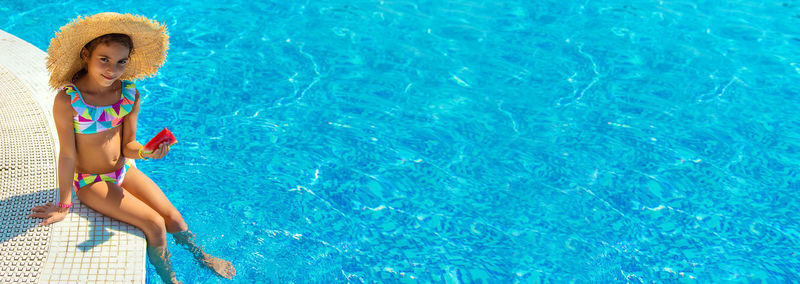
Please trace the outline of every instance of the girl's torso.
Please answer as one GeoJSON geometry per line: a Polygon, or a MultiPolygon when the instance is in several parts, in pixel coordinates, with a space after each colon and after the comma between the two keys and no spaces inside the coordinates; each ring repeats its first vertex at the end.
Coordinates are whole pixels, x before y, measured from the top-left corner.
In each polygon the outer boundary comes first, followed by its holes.
{"type": "MultiPolygon", "coordinates": [[[[122,132],[125,125],[121,123],[122,115],[116,127],[111,127],[100,131],[103,127],[97,122],[90,129],[76,130],[75,136],[76,158],[75,171],[79,173],[105,173],[112,172],[122,167],[125,162],[122,153],[122,132]]],[[[98,110],[109,109],[113,112],[120,114],[129,112],[132,105],[132,100],[127,100],[123,90],[123,82],[116,81],[111,93],[101,95],[81,92],[79,84],[74,84],[76,89],[72,93],[68,90],[73,102],[73,117],[77,117],[74,123],[76,129],[91,124],[88,120],[98,120],[97,115],[84,122],[80,122],[82,126],[78,126],[78,110],[90,110],[85,113],[93,113],[98,110]],[[115,105],[123,101],[127,102],[128,107],[124,108],[115,105]]],[[[99,114],[103,117],[108,114],[99,114]]]]}

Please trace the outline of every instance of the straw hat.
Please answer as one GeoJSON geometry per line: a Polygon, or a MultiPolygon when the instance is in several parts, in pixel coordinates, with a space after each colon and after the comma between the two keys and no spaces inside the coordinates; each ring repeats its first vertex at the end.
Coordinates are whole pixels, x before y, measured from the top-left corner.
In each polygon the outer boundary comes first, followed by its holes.
{"type": "Polygon", "coordinates": [[[56,89],[65,84],[70,83],[73,75],[81,69],[83,65],[80,55],[81,50],[85,44],[93,39],[106,34],[113,33],[125,34],[131,37],[134,49],[126,65],[125,71],[119,79],[126,80],[139,79],[155,75],[160,66],[165,62],[169,41],[165,26],[143,16],[107,12],[84,17],[79,16],[67,25],[61,27],[59,32],[51,39],[47,54],[47,67],[50,73],[49,85],[56,89]]]}

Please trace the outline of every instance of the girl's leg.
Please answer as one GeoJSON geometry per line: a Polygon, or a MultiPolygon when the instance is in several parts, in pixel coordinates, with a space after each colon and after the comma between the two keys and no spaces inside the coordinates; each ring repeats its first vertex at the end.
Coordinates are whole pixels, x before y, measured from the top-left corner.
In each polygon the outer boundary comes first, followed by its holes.
{"type": "Polygon", "coordinates": [[[78,189],[77,194],[82,203],[106,216],[122,221],[135,226],[143,231],[146,237],[147,243],[154,246],[166,246],[166,232],[164,220],[157,212],[125,190],[113,183],[105,182],[96,182],[78,189]]]}
{"type": "Polygon", "coordinates": [[[156,269],[157,273],[161,278],[164,283],[182,283],[177,280],[175,272],[171,268],[171,264],[170,259],[171,255],[168,250],[166,246],[160,247],[153,246],[147,245],[147,253],[149,261],[153,264],[156,269]]]}
{"type": "Polygon", "coordinates": [[[231,279],[235,276],[236,270],[229,261],[223,260],[205,253],[202,248],[195,243],[195,236],[191,231],[187,230],[181,232],[173,233],[173,237],[177,243],[183,246],[193,254],[197,260],[224,278],[231,279]]]}
{"type": "Polygon", "coordinates": [[[221,276],[230,279],[235,275],[235,270],[230,262],[214,257],[203,252],[202,248],[195,243],[193,234],[188,230],[188,226],[179,212],[171,203],[160,188],[149,177],[132,165],[127,172],[122,184],[124,188],[146,203],[163,217],[168,232],[173,233],[176,242],[187,248],[201,264],[211,269],[221,276]]]}
{"type": "Polygon", "coordinates": [[[172,204],[157,184],[137,168],[135,166],[131,166],[126,173],[125,177],[122,182],[121,186],[145,203],[163,217],[167,231],[173,233],[187,230],[188,227],[179,211],[172,204]]]}
{"type": "Polygon", "coordinates": [[[78,189],[77,195],[83,204],[109,217],[135,226],[143,231],[146,237],[148,257],[165,283],[178,283],[169,260],[169,253],[166,247],[166,231],[164,220],[156,211],[124,189],[113,183],[105,182],[96,182],[78,189]]]}

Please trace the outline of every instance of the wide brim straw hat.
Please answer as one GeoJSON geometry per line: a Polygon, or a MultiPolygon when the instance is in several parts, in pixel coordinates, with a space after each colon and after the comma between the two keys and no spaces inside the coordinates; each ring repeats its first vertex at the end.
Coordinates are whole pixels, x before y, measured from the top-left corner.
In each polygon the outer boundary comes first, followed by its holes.
{"type": "Polygon", "coordinates": [[[47,54],[47,67],[50,73],[49,85],[55,89],[71,82],[73,75],[84,67],[80,55],[82,48],[90,41],[105,34],[116,33],[127,34],[133,41],[133,50],[126,65],[125,71],[119,79],[126,80],[133,80],[154,76],[165,61],[169,44],[169,38],[165,26],[143,16],[106,12],[84,17],[79,16],[68,24],[61,27],[60,32],[56,32],[55,37],[51,39],[47,54]]]}

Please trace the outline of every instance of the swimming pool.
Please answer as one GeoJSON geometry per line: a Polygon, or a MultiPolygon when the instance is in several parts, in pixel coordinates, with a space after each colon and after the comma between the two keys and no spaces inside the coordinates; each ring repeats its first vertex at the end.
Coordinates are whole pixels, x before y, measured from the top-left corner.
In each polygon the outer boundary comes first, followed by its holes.
{"type": "MultiPolygon", "coordinates": [[[[473,282],[606,281],[656,282],[697,279],[704,282],[730,280],[799,280],[800,204],[796,193],[800,186],[800,118],[797,114],[800,72],[800,2],[720,1],[587,1],[579,3],[516,1],[424,1],[414,2],[358,1],[276,3],[193,1],[165,8],[157,1],[120,1],[103,8],[87,3],[9,3],[0,8],[0,28],[45,50],[54,31],[76,15],[110,11],[144,14],[168,25],[172,47],[160,75],[138,84],[144,96],[139,124],[139,137],[150,137],[166,126],[181,140],[165,160],[138,163],[161,187],[211,253],[232,261],[238,270],[235,282],[473,282]]],[[[186,283],[226,282],[195,266],[189,254],[169,238],[178,277],[186,283]]],[[[155,271],[148,265],[148,283],[158,282],[155,271]]]]}

